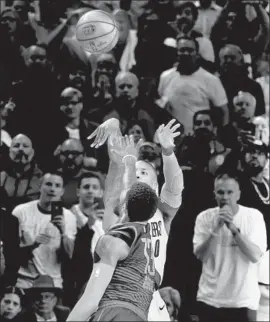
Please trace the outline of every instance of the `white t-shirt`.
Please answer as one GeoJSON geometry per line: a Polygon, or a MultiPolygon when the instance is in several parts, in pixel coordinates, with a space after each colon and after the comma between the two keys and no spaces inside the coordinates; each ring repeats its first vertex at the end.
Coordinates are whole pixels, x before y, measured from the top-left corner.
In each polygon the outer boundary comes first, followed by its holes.
{"type": "Polygon", "coordinates": [[[196,112],[202,110],[208,110],[212,107],[218,107],[227,104],[227,97],[223,86],[218,78],[200,67],[196,72],[191,75],[181,75],[176,68],[172,68],[163,72],[160,77],[159,87],[158,89],[160,97],[165,97],[170,104],[172,109],[170,112],[178,121],[184,125],[185,130],[185,134],[192,133],[193,129],[193,117],[196,112]]]}
{"type": "MultiPolygon", "coordinates": [[[[104,235],[104,231],[102,225],[102,220],[98,219],[97,219],[91,228],[94,232],[94,233],[91,244],[91,251],[93,255],[94,253],[94,252],[97,242],[102,235],[104,235]]],[[[77,226],[78,228],[82,228],[87,223],[88,219],[82,212],[78,205],[74,205],[71,210],[74,214],[76,216],[77,222],[77,226]]]]}
{"type": "MultiPolygon", "coordinates": [[[[242,252],[236,243],[229,229],[224,225],[220,230],[216,239],[215,247],[207,261],[203,262],[202,273],[200,279],[197,300],[217,308],[222,307],[233,308],[246,307],[253,310],[257,310],[259,305],[260,293],[258,282],[258,264],[250,261],[242,252]]],[[[263,215],[256,209],[246,207],[239,205],[239,210],[234,217],[233,222],[240,231],[242,235],[248,238],[248,240],[258,246],[262,252],[265,252],[267,243],[266,238],[266,229],[263,215]]],[[[193,241],[194,247],[194,252],[210,235],[217,222],[219,207],[206,210],[199,214],[196,220],[194,237],[193,241]]]]}
{"type": "MultiPolygon", "coordinates": [[[[18,218],[21,237],[21,247],[33,245],[38,235],[43,234],[51,236],[51,241],[47,244],[42,244],[38,247],[34,249],[32,260],[29,260],[27,267],[21,266],[19,270],[19,274],[21,282],[17,287],[27,288],[32,286],[30,281],[41,275],[48,275],[52,277],[56,287],[62,287],[61,267],[61,263],[57,254],[57,251],[60,247],[61,238],[59,230],[51,222],[51,215],[42,213],[38,207],[38,199],[18,206],[13,211],[13,215],[18,218]]],[[[65,235],[72,240],[74,240],[77,232],[76,219],[72,212],[64,208],[63,211],[65,226],[65,235]]]]}

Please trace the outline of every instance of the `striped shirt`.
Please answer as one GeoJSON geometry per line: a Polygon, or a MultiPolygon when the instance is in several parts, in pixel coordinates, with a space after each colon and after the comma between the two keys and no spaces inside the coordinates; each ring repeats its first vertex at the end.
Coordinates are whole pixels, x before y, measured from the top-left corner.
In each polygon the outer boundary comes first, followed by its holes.
{"type": "Polygon", "coordinates": [[[118,262],[118,263],[110,283],[105,292],[100,302],[99,308],[106,307],[113,301],[128,303],[147,316],[149,308],[156,285],[159,285],[160,278],[155,269],[149,226],[139,223],[128,222],[130,223],[119,224],[112,227],[106,234],[119,238],[120,238],[126,242],[130,248],[129,256],[122,261],[118,262]]]}

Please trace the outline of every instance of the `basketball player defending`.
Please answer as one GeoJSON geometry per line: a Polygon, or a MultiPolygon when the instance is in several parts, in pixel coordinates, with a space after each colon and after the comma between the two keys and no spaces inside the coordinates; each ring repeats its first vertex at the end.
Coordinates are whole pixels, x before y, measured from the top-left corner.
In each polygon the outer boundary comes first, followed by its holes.
{"type": "Polygon", "coordinates": [[[92,321],[146,321],[149,308],[155,287],[159,283],[158,276],[155,271],[149,224],[148,221],[156,212],[158,203],[158,199],[155,192],[149,185],[142,183],[134,183],[126,195],[126,209],[127,221],[116,225],[101,237],[98,242],[95,250],[93,271],[85,289],[84,293],[68,317],[67,321],[88,321],[90,317],[92,321]]]}
{"type": "MultiPolygon", "coordinates": [[[[165,181],[161,191],[158,208],[155,214],[149,221],[151,229],[151,237],[154,254],[155,267],[160,276],[162,281],[164,273],[164,268],[166,260],[166,256],[168,237],[172,220],[180,206],[182,201],[183,179],[183,175],[174,153],[174,138],[180,135],[180,132],[176,132],[180,125],[179,124],[173,125],[176,120],[172,120],[166,125],[161,125],[157,131],[157,138],[162,148],[163,170],[165,181]]],[[[114,119],[109,119],[101,125],[89,138],[95,137],[92,147],[100,147],[109,138],[108,143],[110,159],[111,159],[110,168],[106,181],[107,181],[106,191],[110,198],[114,195],[116,200],[120,193],[116,191],[120,186],[120,190],[126,189],[128,185],[122,186],[118,183],[127,177],[123,173],[123,163],[116,158],[112,150],[123,157],[125,155],[121,151],[121,147],[117,143],[117,138],[121,137],[118,120],[114,119]],[[118,161],[118,171],[116,166],[118,161]]],[[[156,170],[148,161],[139,160],[138,162],[135,155],[129,162],[135,162],[136,168],[136,175],[133,176],[133,180],[146,183],[154,190],[158,193],[158,183],[156,170]]],[[[149,321],[170,321],[166,306],[157,290],[153,296],[153,300],[150,307],[148,318],[149,321]]],[[[116,223],[119,219],[111,210],[116,203],[111,198],[110,207],[108,205],[109,212],[105,211],[104,218],[105,230],[116,223]]],[[[129,184],[132,184],[132,179],[129,184]]]]}

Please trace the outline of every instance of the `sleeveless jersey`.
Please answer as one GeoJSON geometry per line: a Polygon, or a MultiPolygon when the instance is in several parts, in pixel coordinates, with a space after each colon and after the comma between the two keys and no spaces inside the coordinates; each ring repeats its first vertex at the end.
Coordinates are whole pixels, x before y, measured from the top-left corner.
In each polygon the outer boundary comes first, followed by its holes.
{"type": "Polygon", "coordinates": [[[99,307],[100,308],[108,306],[114,301],[128,303],[141,311],[146,317],[151,302],[154,291],[161,281],[155,269],[152,248],[149,224],[134,223],[128,222],[130,223],[118,224],[112,227],[106,234],[112,236],[117,237],[125,241],[130,248],[129,255],[123,260],[118,262],[110,283],[107,288],[100,302],[99,307]]]}
{"type": "Polygon", "coordinates": [[[158,209],[155,214],[148,222],[150,225],[150,230],[153,252],[154,250],[154,257],[155,267],[157,271],[160,276],[162,282],[163,277],[167,251],[168,235],[165,226],[163,216],[160,210],[158,209]]]}

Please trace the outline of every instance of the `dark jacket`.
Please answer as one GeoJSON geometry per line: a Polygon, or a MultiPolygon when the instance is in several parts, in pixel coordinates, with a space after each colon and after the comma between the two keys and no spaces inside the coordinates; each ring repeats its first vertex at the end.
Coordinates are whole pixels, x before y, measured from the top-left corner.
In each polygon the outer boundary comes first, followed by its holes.
{"type": "MultiPolygon", "coordinates": [[[[62,306],[56,306],[54,310],[54,313],[57,319],[57,322],[64,322],[66,321],[68,316],[70,312],[70,309],[66,307],[62,306]]],[[[31,322],[37,322],[37,320],[36,316],[34,312],[30,312],[32,313],[26,315],[24,321],[31,322]]]]}
{"type": "Polygon", "coordinates": [[[19,204],[28,202],[34,200],[38,199],[39,196],[40,180],[42,176],[42,172],[35,163],[32,163],[28,170],[27,170],[19,176],[15,172],[11,162],[8,168],[0,173],[0,185],[4,188],[7,193],[11,206],[15,207],[19,204]]]}

